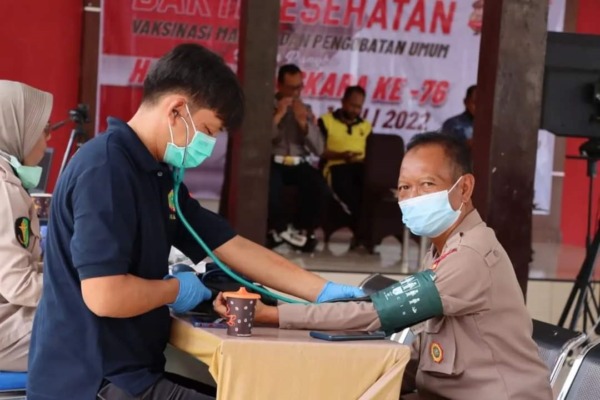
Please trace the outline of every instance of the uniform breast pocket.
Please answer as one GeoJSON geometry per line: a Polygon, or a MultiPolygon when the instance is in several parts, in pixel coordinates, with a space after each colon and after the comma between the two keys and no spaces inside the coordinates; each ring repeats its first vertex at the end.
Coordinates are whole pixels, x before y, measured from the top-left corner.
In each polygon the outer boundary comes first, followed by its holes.
{"type": "Polygon", "coordinates": [[[439,377],[447,377],[460,375],[464,371],[464,367],[457,356],[457,342],[452,323],[445,317],[431,319],[426,322],[422,336],[420,364],[419,369],[428,374],[439,377]]]}

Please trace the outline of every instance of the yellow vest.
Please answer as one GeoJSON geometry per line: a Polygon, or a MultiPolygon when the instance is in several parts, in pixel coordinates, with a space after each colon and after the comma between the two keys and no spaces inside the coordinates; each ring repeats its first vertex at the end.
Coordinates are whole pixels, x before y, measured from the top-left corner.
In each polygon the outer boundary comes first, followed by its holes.
{"type": "MultiPolygon", "coordinates": [[[[366,143],[368,136],[372,130],[370,122],[363,120],[350,126],[350,135],[348,132],[348,125],[334,117],[333,113],[328,113],[320,117],[327,132],[326,149],[335,152],[344,152],[349,151],[363,153],[355,160],[364,160],[366,149],[366,143]]],[[[323,172],[326,179],[329,181],[329,175],[330,167],[336,165],[345,163],[345,160],[328,160],[325,165],[323,172]]]]}

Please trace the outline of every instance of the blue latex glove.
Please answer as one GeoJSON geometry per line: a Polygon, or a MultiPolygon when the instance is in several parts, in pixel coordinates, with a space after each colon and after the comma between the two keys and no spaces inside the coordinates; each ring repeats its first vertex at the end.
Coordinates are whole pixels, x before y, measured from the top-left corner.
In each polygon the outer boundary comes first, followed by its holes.
{"type": "Polygon", "coordinates": [[[174,278],[178,280],[180,285],[178,294],[175,302],[169,305],[175,313],[184,313],[194,308],[202,301],[209,300],[212,296],[211,291],[205,287],[198,277],[195,272],[178,272],[172,275],[168,275],[163,279],[170,279],[174,278]]]}
{"type": "Polygon", "coordinates": [[[344,299],[362,297],[366,295],[360,288],[349,285],[338,284],[333,282],[328,281],[317,298],[317,303],[323,302],[336,299],[344,299]]]}

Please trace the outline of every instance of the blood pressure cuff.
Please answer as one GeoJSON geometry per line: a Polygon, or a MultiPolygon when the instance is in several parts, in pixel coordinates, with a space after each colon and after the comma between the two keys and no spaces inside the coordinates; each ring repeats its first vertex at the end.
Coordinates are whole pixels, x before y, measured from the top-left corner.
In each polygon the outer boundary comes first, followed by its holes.
{"type": "MultiPolygon", "coordinates": [[[[192,311],[198,314],[211,316],[206,318],[206,322],[212,322],[220,316],[213,310],[213,305],[212,303],[217,296],[219,292],[238,291],[242,285],[233,279],[219,268],[215,263],[206,263],[206,273],[204,273],[197,276],[202,282],[212,293],[211,299],[198,304],[192,311]]],[[[268,305],[275,306],[277,305],[277,301],[266,295],[261,295],[261,301],[268,305]]],[[[248,291],[255,292],[251,289],[247,288],[248,291]]],[[[247,280],[250,278],[243,277],[247,280]]]]}
{"type": "Polygon", "coordinates": [[[440,296],[435,284],[435,272],[431,270],[426,270],[415,274],[387,288],[377,292],[370,296],[374,307],[378,314],[383,330],[389,335],[405,328],[434,317],[443,315],[443,308],[440,296]]]}

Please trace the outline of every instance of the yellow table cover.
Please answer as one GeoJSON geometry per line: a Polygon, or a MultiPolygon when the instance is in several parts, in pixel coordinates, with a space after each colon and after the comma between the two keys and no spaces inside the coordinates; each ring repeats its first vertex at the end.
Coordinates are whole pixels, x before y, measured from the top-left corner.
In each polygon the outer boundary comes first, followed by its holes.
{"type": "Polygon", "coordinates": [[[366,341],[330,342],[310,338],[308,331],[296,331],[254,327],[252,337],[236,338],[227,335],[225,329],[197,328],[184,319],[173,319],[171,344],[198,359],[209,366],[209,371],[217,383],[217,400],[224,400],[320,400],[348,400],[355,399],[398,400],[403,373],[410,357],[410,348],[388,340],[366,341]]]}

